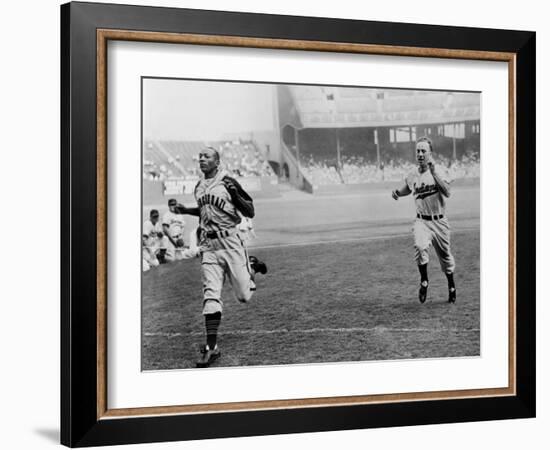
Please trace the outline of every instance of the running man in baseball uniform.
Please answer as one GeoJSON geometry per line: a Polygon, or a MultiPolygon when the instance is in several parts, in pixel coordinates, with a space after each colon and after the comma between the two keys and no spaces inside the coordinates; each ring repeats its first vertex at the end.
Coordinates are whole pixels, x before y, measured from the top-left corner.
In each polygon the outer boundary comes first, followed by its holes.
{"type": "Polygon", "coordinates": [[[413,194],[416,207],[416,218],[413,228],[415,252],[415,257],[420,273],[419,301],[423,304],[426,300],[428,288],[428,273],[427,269],[429,258],[428,250],[432,244],[439,259],[441,268],[447,277],[448,285],[448,302],[453,304],[456,300],[456,289],[454,279],[455,261],[450,249],[451,235],[450,228],[445,209],[445,199],[450,196],[450,181],[448,176],[441,167],[435,165],[432,156],[433,145],[430,139],[426,137],[420,137],[416,143],[416,156],[418,168],[408,174],[402,187],[392,192],[392,196],[396,201],[400,197],[413,194]]]}
{"type": "Polygon", "coordinates": [[[177,206],[178,211],[187,214],[199,216],[200,244],[202,251],[203,297],[203,314],[205,318],[206,344],[201,350],[201,356],[197,363],[197,367],[207,367],[221,355],[217,342],[217,336],[223,309],[221,294],[224,281],[228,279],[236,298],[241,302],[248,302],[256,289],[255,276],[258,272],[264,274],[268,271],[266,265],[255,257],[249,256],[239,226],[243,218],[253,218],[255,213],[252,199],[234,178],[229,177],[225,170],[220,169],[220,157],[218,151],[210,146],[199,152],[199,166],[204,176],[196,185],[194,194],[198,207],[188,208],[182,205],[177,206]]]}

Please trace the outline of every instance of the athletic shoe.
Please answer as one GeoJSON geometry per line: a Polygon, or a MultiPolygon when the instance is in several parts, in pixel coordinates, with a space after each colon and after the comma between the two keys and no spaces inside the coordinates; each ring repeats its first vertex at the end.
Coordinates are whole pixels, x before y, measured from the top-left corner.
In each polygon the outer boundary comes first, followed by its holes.
{"type": "Polygon", "coordinates": [[[260,273],[265,275],[267,272],[267,267],[265,263],[261,261],[256,257],[254,256],[250,256],[249,259],[250,265],[252,269],[255,273],[260,273]]]}
{"type": "Polygon", "coordinates": [[[454,287],[449,289],[449,293],[448,302],[451,303],[455,303],[456,301],[456,287],[455,289],[454,287]]]}
{"type": "Polygon", "coordinates": [[[206,346],[202,346],[200,350],[201,351],[201,355],[199,359],[196,364],[196,368],[205,368],[210,366],[210,364],[221,356],[221,352],[216,344],[215,350],[211,350],[206,346]]]}
{"type": "Polygon", "coordinates": [[[420,303],[424,303],[425,302],[427,297],[428,283],[427,281],[422,281],[424,282],[421,282],[419,290],[419,295],[418,293],[420,303]]]}
{"type": "Polygon", "coordinates": [[[163,264],[167,263],[166,256],[166,250],[165,248],[163,249],[159,249],[159,250],[156,256],[157,256],[157,260],[159,261],[159,264],[163,264]]]}

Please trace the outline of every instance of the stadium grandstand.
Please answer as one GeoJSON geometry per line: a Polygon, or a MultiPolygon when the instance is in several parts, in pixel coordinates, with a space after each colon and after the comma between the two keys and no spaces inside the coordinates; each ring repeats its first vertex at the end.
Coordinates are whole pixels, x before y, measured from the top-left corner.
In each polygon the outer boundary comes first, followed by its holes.
{"type": "Polygon", "coordinates": [[[198,178],[199,174],[198,165],[198,155],[205,146],[211,146],[219,151],[222,162],[222,167],[232,174],[237,177],[264,176],[273,176],[273,171],[253,142],[237,141],[207,142],[163,141],[145,141],[145,147],[143,165],[143,178],[153,181],[158,180],[162,181],[171,178],[198,178]]]}
{"type": "MultiPolygon", "coordinates": [[[[429,136],[434,143],[436,161],[446,167],[454,178],[479,178],[480,98],[479,93],[474,93],[311,86],[279,85],[278,89],[279,107],[279,119],[281,127],[283,166],[295,168],[295,182],[304,189],[313,191],[320,185],[355,184],[402,180],[405,174],[414,167],[414,141],[421,136],[429,136]]],[[[289,177],[292,170],[285,169],[289,177]]]]}
{"type": "Polygon", "coordinates": [[[297,85],[273,85],[256,99],[267,111],[273,110],[273,129],[260,131],[250,122],[250,130],[215,141],[174,140],[146,138],[143,143],[143,165],[144,193],[157,192],[155,199],[163,195],[190,194],[200,175],[198,167],[198,155],[203,146],[212,146],[220,152],[222,166],[258,195],[273,196],[290,189],[312,193],[332,187],[371,185],[375,183],[401,181],[407,173],[415,167],[414,143],[419,136],[428,136],[434,144],[436,162],[446,167],[454,179],[479,180],[480,156],[480,93],[297,85]]]}

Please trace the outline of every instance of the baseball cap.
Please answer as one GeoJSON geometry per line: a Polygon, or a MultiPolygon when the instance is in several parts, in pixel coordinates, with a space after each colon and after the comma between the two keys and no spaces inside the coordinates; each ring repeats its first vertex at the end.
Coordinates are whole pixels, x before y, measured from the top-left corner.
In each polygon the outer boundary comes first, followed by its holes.
{"type": "Polygon", "coordinates": [[[168,200],[168,206],[173,206],[177,205],[177,200],[172,198],[168,200]]]}
{"type": "Polygon", "coordinates": [[[150,217],[159,217],[159,211],[155,209],[154,209],[150,211],[150,217]]]}

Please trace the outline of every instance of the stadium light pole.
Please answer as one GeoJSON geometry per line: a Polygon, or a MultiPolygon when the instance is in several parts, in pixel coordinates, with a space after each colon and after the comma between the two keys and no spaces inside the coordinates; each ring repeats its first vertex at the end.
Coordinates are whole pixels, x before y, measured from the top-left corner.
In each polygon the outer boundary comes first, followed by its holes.
{"type": "Polygon", "coordinates": [[[456,155],[456,137],[458,126],[457,128],[457,123],[453,123],[453,159],[455,162],[457,158],[456,155]]]}
{"type": "Polygon", "coordinates": [[[374,130],[374,139],[376,147],[377,157],[377,167],[380,168],[380,149],[378,133],[378,129],[377,126],[374,130]]]}
{"type": "Polygon", "coordinates": [[[280,180],[282,174],[283,158],[281,146],[282,136],[282,130],[280,126],[279,113],[279,105],[278,90],[278,86],[274,84],[272,87],[272,115],[273,121],[272,125],[273,129],[276,134],[273,140],[274,147],[278,160],[278,173],[277,175],[280,180]]]}
{"type": "Polygon", "coordinates": [[[340,135],[339,128],[336,128],[336,140],[337,160],[337,165],[339,170],[341,170],[341,154],[340,135]]]}

